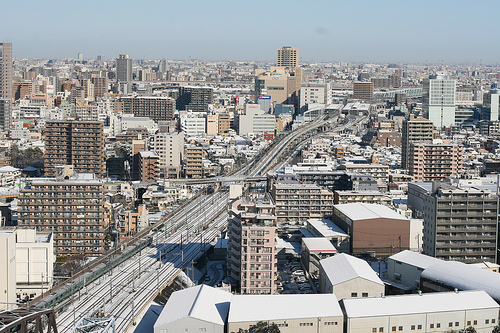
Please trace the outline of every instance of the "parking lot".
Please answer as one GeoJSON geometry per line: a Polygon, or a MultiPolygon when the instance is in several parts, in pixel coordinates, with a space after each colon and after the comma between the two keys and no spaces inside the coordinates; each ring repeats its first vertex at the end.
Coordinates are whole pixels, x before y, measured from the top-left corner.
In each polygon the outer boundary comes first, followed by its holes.
{"type": "Polygon", "coordinates": [[[279,293],[290,294],[313,294],[314,290],[309,281],[302,267],[298,258],[291,258],[278,261],[278,272],[281,279],[278,283],[277,289],[279,293]]]}

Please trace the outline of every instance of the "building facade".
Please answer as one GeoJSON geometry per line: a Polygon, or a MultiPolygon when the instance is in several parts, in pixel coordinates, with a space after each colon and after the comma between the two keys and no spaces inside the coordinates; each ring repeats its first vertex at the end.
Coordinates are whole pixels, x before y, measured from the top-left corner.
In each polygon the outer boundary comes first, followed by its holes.
{"type": "Polygon", "coordinates": [[[208,105],[213,103],[213,87],[203,87],[185,86],[179,88],[179,96],[176,102],[178,110],[190,110],[194,112],[208,112],[208,105]]]}
{"type": "Polygon", "coordinates": [[[54,247],[56,254],[60,256],[77,255],[97,255],[105,252],[105,244],[106,214],[104,208],[104,185],[90,174],[80,174],[66,179],[57,179],[51,178],[33,179],[21,192],[18,205],[18,226],[23,227],[34,227],[39,232],[54,232],[54,247]]]}
{"type": "Polygon", "coordinates": [[[353,98],[356,99],[372,99],[374,96],[374,86],[373,82],[354,82],[353,85],[353,98]]]}
{"type": "Polygon", "coordinates": [[[408,169],[409,165],[410,143],[432,143],[433,139],[433,133],[434,127],[432,121],[421,117],[417,118],[403,121],[402,133],[401,148],[401,167],[404,169],[408,169]]]}
{"type": "Polygon", "coordinates": [[[6,99],[10,102],[13,97],[13,70],[12,47],[12,43],[0,43],[0,99],[6,99]]]}
{"type": "Polygon", "coordinates": [[[123,103],[124,113],[133,114],[137,117],[148,117],[156,122],[170,120],[172,120],[174,115],[174,111],[176,107],[175,100],[171,98],[167,97],[145,96],[136,96],[132,97],[125,97],[120,99],[123,103]]]}
{"type": "Polygon", "coordinates": [[[187,178],[203,178],[203,147],[187,146],[185,155],[186,159],[185,166],[185,174],[187,178]]]}
{"type": "Polygon", "coordinates": [[[436,75],[424,80],[423,85],[423,111],[427,118],[433,122],[434,126],[438,128],[447,127],[455,124],[455,110],[456,88],[456,80],[449,79],[449,78],[446,72],[438,72],[436,75]]]}
{"type": "Polygon", "coordinates": [[[104,176],[105,170],[103,123],[98,121],[47,121],[45,127],[45,153],[44,157],[45,173],[47,177],[56,177],[56,166],[69,165],[73,165],[76,172],[84,173],[93,173],[98,177],[104,176]]]}
{"type": "Polygon", "coordinates": [[[299,63],[299,50],[300,49],[287,46],[283,46],[285,47],[278,48],[277,51],[277,66],[282,67],[286,67],[293,68],[298,67],[299,63]]]}
{"type": "Polygon", "coordinates": [[[159,156],[159,170],[161,178],[179,178],[181,171],[184,152],[184,132],[174,132],[170,133],[160,132],[155,135],[153,149],[159,156]]]}

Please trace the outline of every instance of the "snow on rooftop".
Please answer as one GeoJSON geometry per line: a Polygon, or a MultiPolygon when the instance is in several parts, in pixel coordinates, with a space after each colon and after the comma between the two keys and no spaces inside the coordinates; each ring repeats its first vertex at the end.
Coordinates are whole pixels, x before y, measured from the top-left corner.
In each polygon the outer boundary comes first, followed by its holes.
{"type": "Polygon", "coordinates": [[[392,316],[414,314],[459,311],[478,309],[482,309],[499,308],[499,305],[485,292],[481,290],[479,291],[445,292],[404,295],[382,297],[364,298],[356,298],[344,299],[343,303],[346,313],[349,318],[363,317],[392,316]]]}
{"type": "Polygon", "coordinates": [[[203,284],[201,285],[174,292],[170,297],[167,303],[158,318],[154,326],[157,326],[172,322],[187,317],[195,318],[212,323],[224,326],[227,316],[232,294],[203,284]]]}
{"type": "Polygon", "coordinates": [[[403,251],[395,254],[389,257],[389,259],[404,263],[420,268],[425,269],[430,266],[436,264],[443,262],[443,260],[432,257],[416,252],[408,250],[403,251]]]}
{"type": "Polygon", "coordinates": [[[373,282],[383,285],[383,283],[376,273],[366,261],[344,253],[320,260],[320,264],[323,268],[328,278],[334,286],[341,283],[360,277],[373,282]]]}
{"type": "Polygon", "coordinates": [[[228,322],[232,323],[241,322],[275,320],[279,320],[324,317],[334,317],[343,315],[336,297],[334,294],[297,294],[295,295],[235,295],[231,300],[228,322]]]}
{"type": "Polygon", "coordinates": [[[349,203],[336,205],[333,208],[337,209],[348,217],[352,220],[373,219],[377,218],[406,220],[406,217],[399,214],[395,211],[388,207],[383,205],[362,203],[349,203]]]}
{"type": "Polygon", "coordinates": [[[348,237],[348,235],[334,223],[331,220],[327,219],[322,219],[317,218],[313,219],[308,219],[307,222],[317,230],[322,236],[327,237],[348,237]]]}
{"type": "Polygon", "coordinates": [[[310,252],[324,252],[328,251],[333,252],[337,252],[337,250],[336,249],[328,239],[323,237],[313,237],[311,238],[302,238],[302,240],[304,244],[310,252]]]}

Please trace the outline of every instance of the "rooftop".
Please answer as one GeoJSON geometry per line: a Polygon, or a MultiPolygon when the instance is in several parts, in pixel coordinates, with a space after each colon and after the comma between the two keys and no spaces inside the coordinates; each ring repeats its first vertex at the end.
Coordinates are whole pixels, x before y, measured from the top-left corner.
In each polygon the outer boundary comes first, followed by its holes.
{"type": "Polygon", "coordinates": [[[389,259],[404,263],[420,268],[425,269],[431,265],[443,262],[443,260],[432,257],[416,252],[408,250],[403,251],[395,254],[389,257],[389,259]]]}
{"type": "Polygon", "coordinates": [[[344,204],[334,205],[334,208],[338,210],[352,220],[375,219],[375,218],[394,219],[406,220],[406,217],[399,214],[395,211],[388,207],[383,205],[374,204],[358,203],[350,203],[344,204]]]}
{"type": "Polygon", "coordinates": [[[361,278],[383,285],[383,283],[376,273],[366,261],[344,253],[320,260],[320,265],[322,266],[333,286],[356,278],[361,278]]]}
{"type": "Polygon", "coordinates": [[[337,250],[336,249],[328,239],[323,237],[314,237],[310,238],[302,238],[302,240],[304,244],[310,252],[337,252],[337,250]]]}
{"type": "Polygon", "coordinates": [[[343,300],[346,313],[349,318],[363,317],[390,316],[413,314],[442,312],[461,311],[473,309],[484,309],[499,308],[499,305],[485,292],[481,290],[479,291],[446,292],[403,295],[382,297],[364,298],[352,298],[343,300]]]}
{"type": "Polygon", "coordinates": [[[301,318],[334,317],[343,315],[335,295],[333,294],[299,294],[295,295],[234,295],[231,300],[228,322],[244,322],[255,321],[278,320],[301,318]]]}
{"type": "Polygon", "coordinates": [[[308,218],[307,223],[313,227],[324,237],[348,237],[348,234],[347,234],[335,224],[335,223],[328,219],[322,219],[316,218],[314,219],[309,219],[308,218]]]}

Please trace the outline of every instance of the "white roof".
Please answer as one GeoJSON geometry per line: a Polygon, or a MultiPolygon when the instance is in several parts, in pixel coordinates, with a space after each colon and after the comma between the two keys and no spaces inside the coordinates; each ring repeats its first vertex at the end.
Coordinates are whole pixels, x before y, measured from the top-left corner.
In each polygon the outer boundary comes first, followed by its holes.
{"type": "Polygon", "coordinates": [[[20,169],[10,166],[7,165],[7,166],[0,167],[0,173],[11,172],[19,171],[20,169]]]}
{"type": "Polygon", "coordinates": [[[386,316],[392,316],[412,314],[418,314],[479,309],[499,308],[499,306],[488,294],[482,291],[475,291],[445,292],[404,295],[380,297],[343,299],[343,303],[347,317],[352,318],[386,316]]]}
{"type": "Polygon", "coordinates": [[[171,295],[167,303],[155,323],[154,327],[172,322],[187,317],[193,318],[224,326],[227,316],[232,294],[203,284],[198,286],[189,288],[175,292],[171,295]]]}
{"type": "Polygon", "coordinates": [[[333,206],[352,220],[373,219],[377,218],[394,219],[407,220],[407,218],[399,214],[395,211],[386,206],[377,204],[355,203],[349,203],[336,205],[333,206]]]}
{"type": "Polygon", "coordinates": [[[325,252],[329,251],[333,252],[337,252],[337,250],[336,249],[328,239],[323,237],[312,237],[310,238],[302,238],[303,243],[307,247],[310,252],[325,252]]]}
{"type": "Polygon", "coordinates": [[[320,260],[320,263],[333,286],[356,278],[362,278],[383,285],[383,283],[376,273],[366,261],[344,253],[320,260]]]}
{"type": "Polygon", "coordinates": [[[423,278],[438,282],[460,290],[483,290],[496,300],[500,302],[500,274],[492,271],[480,268],[476,266],[454,261],[442,261],[442,262],[428,267],[421,273],[421,281],[423,278]]]}
{"type": "Polygon", "coordinates": [[[313,227],[324,237],[348,237],[348,235],[333,222],[331,220],[327,219],[321,219],[318,218],[314,219],[308,219],[307,222],[309,224],[313,227]]]}
{"type": "Polygon", "coordinates": [[[443,260],[432,257],[416,252],[408,250],[403,251],[395,254],[389,257],[390,259],[410,265],[420,268],[425,269],[430,266],[436,264],[443,262],[443,260]]]}
{"type": "Polygon", "coordinates": [[[336,297],[334,294],[296,294],[294,295],[236,295],[232,297],[229,313],[228,322],[232,323],[257,321],[280,320],[307,318],[343,316],[343,315],[336,297]]]}

